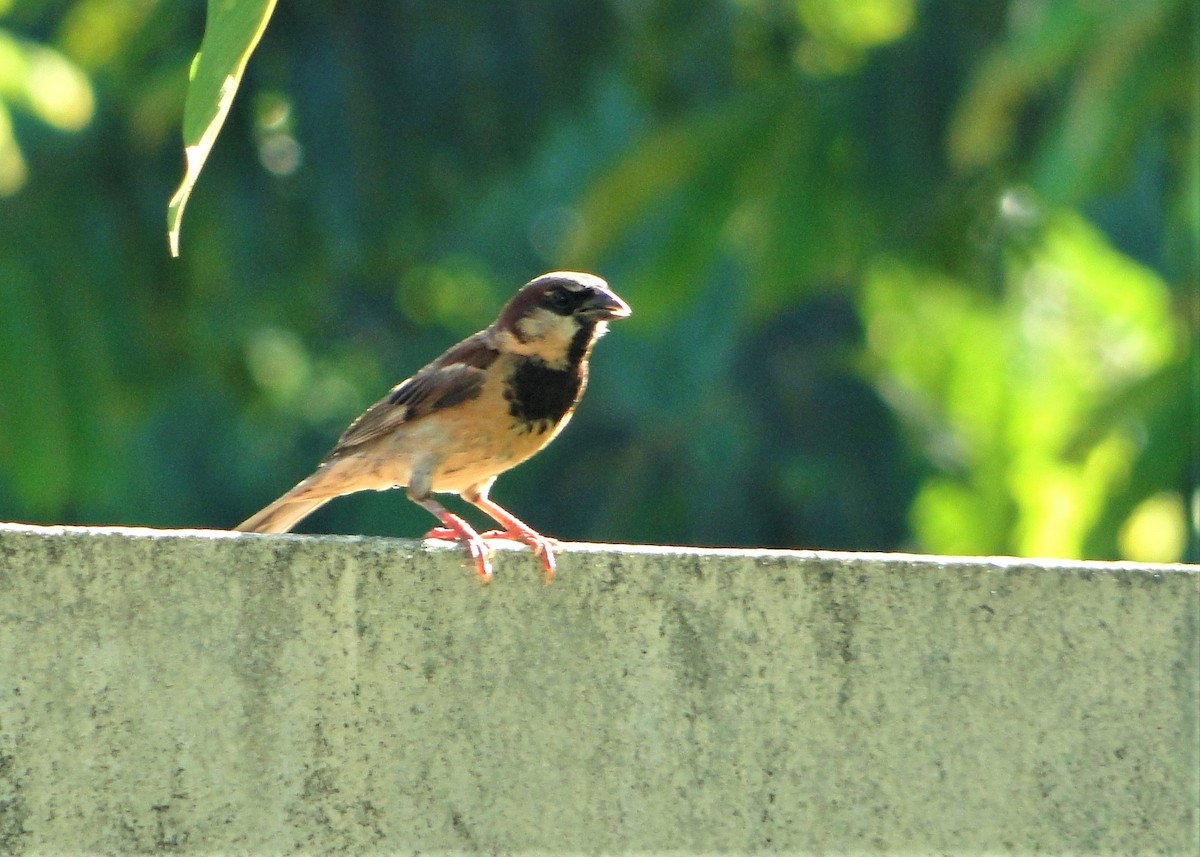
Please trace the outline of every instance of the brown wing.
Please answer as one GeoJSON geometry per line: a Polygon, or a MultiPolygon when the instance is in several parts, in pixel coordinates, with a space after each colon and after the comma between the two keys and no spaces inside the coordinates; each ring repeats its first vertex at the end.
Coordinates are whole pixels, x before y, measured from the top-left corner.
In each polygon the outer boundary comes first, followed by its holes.
{"type": "Polygon", "coordinates": [[[490,329],[472,336],[453,347],[440,357],[397,385],[382,399],[371,406],[350,425],[338,440],[331,457],[385,434],[403,424],[409,423],[431,413],[478,396],[484,382],[485,370],[499,355],[492,343],[490,329]]]}

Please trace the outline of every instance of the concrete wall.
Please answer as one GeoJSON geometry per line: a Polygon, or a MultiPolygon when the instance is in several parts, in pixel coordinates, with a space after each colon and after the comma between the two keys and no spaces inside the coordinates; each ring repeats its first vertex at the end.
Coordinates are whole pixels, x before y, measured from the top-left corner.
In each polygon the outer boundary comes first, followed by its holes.
{"type": "Polygon", "coordinates": [[[0,526],[0,853],[272,853],[754,851],[885,853],[1197,854],[1199,578],[1193,568],[845,554],[570,547],[550,588],[527,551],[499,551],[493,585],[478,585],[459,551],[394,540],[0,526]]]}

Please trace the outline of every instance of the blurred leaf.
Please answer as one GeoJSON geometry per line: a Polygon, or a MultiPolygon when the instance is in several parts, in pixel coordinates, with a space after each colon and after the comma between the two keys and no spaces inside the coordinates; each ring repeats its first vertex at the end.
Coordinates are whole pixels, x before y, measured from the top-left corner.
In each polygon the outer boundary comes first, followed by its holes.
{"type": "Polygon", "coordinates": [[[95,110],[95,100],[90,81],[84,72],[57,50],[35,42],[15,38],[6,31],[0,29],[0,100],[7,100],[26,110],[48,125],[64,132],[78,132],[91,121],[95,110]]]}
{"type": "Polygon", "coordinates": [[[72,461],[70,437],[70,403],[63,376],[57,366],[55,326],[46,311],[46,303],[36,292],[37,277],[21,262],[0,260],[0,296],[8,310],[0,314],[0,340],[6,344],[0,351],[0,377],[6,379],[0,401],[0,459],[4,459],[14,495],[34,516],[52,514],[60,510],[68,499],[72,481],[72,461]]]}
{"type": "Polygon", "coordinates": [[[939,468],[919,489],[911,514],[911,524],[923,549],[954,554],[1005,553],[1017,511],[1006,484],[1006,435],[1013,394],[1005,376],[1010,357],[1000,309],[954,279],[894,262],[881,262],[868,274],[863,290],[863,313],[879,384],[892,406],[909,425],[925,455],[939,468]]]}
{"type": "Polygon", "coordinates": [[[28,168],[19,146],[13,134],[11,116],[4,103],[0,100],[0,197],[10,196],[22,188],[28,178],[28,168]]]}
{"type": "Polygon", "coordinates": [[[948,146],[952,162],[962,170],[989,167],[1023,154],[1031,129],[1035,135],[1029,181],[1052,202],[1074,202],[1111,180],[1116,169],[1129,162],[1134,143],[1145,130],[1145,120],[1169,105],[1182,117],[1191,107],[1185,65],[1194,60],[1192,40],[1186,35],[1196,25],[1186,0],[1148,0],[1139,3],[1093,4],[1058,2],[1012,4],[1012,33],[978,65],[949,129],[948,146]],[[1047,105],[1058,102],[1060,109],[1047,111],[1047,105]]]}
{"type": "Polygon", "coordinates": [[[29,113],[51,127],[64,132],[78,132],[92,120],[95,110],[95,100],[91,84],[86,74],[59,51],[41,44],[13,36],[6,30],[0,28],[0,198],[11,196],[22,189],[28,179],[28,166],[15,135],[9,105],[29,113]]]}
{"type": "MultiPolygon", "coordinates": [[[[1147,414],[1158,413],[1167,407],[1180,417],[1190,407],[1191,369],[1186,362],[1176,362],[1165,366],[1153,374],[1138,378],[1114,391],[1095,406],[1065,443],[1063,454],[1067,461],[1080,462],[1113,431],[1138,425],[1147,414]]],[[[1187,420],[1178,420],[1178,426],[1187,425],[1187,420]]]]}
{"type": "Polygon", "coordinates": [[[1190,555],[1195,556],[1195,533],[1189,533],[1187,504],[1179,492],[1167,490],[1156,493],[1139,502],[1122,524],[1118,536],[1119,555],[1123,558],[1139,562],[1171,563],[1183,561],[1189,554],[1189,537],[1192,542],[1190,555]]]}
{"type": "Polygon", "coordinates": [[[796,56],[801,67],[814,74],[844,73],[856,67],[868,49],[894,41],[909,31],[914,19],[914,0],[795,0],[795,8],[808,33],[808,38],[797,47],[796,56]]]}
{"type": "Polygon", "coordinates": [[[1173,91],[1186,98],[1175,52],[1151,47],[1169,38],[1170,28],[1187,21],[1176,21],[1171,12],[1185,12],[1186,5],[1170,0],[1151,0],[1123,6],[1096,26],[1085,52],[1074,71],[1064,110],[1044,138],[1032,171],[1032,184],[1052,202],[1074,202],[1089,189],[1110,183],[1115,166],[1128,162],[1128,153],[1143,130],[1146,116],[1158,111],[1173,91]]]}
{"type": "Polygon", "coordinates": [[[65,12],[59,31],[58,42],[64,52],[85,68],[95,71],[113,62],[129,45],[156,10],[156,4],[126,0],[77,0],[65,12]]]}
{"type": "MultiPolygon", "coordinates": [[[[973,296],[961,282],[900,266],[878,267],[869,278],[864,296],[870,343],[892,402],[924,437],[930,454],[946,471],[925,484],[913,508],[913,525],[926,549],[944,552],[1080,555],[1107,496],[1131,465],[1134,450],[1129,440],[1101,431],[1086,455],[1064,453],[1079,425],[1112,390],[1157,371],[1170,357],[1175,346],[1168,291],[1160,278],[1116,251],[1095,228],[1068,212],[1053,212],[1034,244],[1012,257],[1002,300],[991,304],[973,296]]],[[[1181,449],[1163,449],[1160,461],[1180,461],[1181,449]]],[[[1152,484],[1149,472],[1137,484],[1152,484]]]]}
{"type": "MultiPolygon", "coordinates": [[[[612,252],[626,234],[681,189],[691,187],[702,177],[741,159],[747,146],[759,140],[764,123],[779,103],[754,89],[730,100],[655,131],[621,158],[615,166],[598,178],[584,195],[580,207],[587,229],[587,252],[593,259],[612,252]]],[[[727,204],[729,200],[719,193],[711,194],[727,204]]]]}
{"type": "Polygon", "coordinates": [[[246,65],[272,14],[276,0],[209,0],[205,32],[200,49],[192,65],[183,123],[186,164],[185,176],[168,206],[168,236],[172,256],[179,256],[179,235],[184,208],[206,159],[214,144],[230,108],[246,65]]]}
{"type": "Polygon", "coordinates": [[[1012,6],[1010,35],[989,51],[973,69],[970,82],[949,127],[948,148],[952,160],[960,169],[990,165],[1009,153],[1016,141],[1021,111],[1030,100],[1049,87],[1055,76],[1070,64],[1083,49],[1101,11],[1080,4],[1061,2],[1044,2],[1012,6]]]}
{"type": "MultiPolygon", "coordinates": [[[[1165,366],[1156,372],[1122,387],[1098,403],[1066,445],[1065,454],[1069,460],[1083,460],[1116,433],[1132,438],[1132,460],[1113,489],[1105,498],[1087,538],[1086,549],[1089,556],[1117,558],[1121,555],[1118,537],[1122,526],[1142,503],[1160,492],[1188,493],[1191,469],[1200,441],[1200,426],[1196,421],[1196,396],[1200,394],[1195,362],[1183,358],[1165,366]]],[[[1194,562],[1200,560],[1193,533],[1188,555],[1174,558],[1194,562]]]]}
{"type": "Polygon", "coordinates": [[[584,194],[579,208],[587,240],[582,255],[585,265],[597,266],[601,259],[616,259],[645,296],[641,310],[653,321],[696,293],[700,280],[712,275],[714,263],[725,255],[746,266],[746,303],[757,311],[774,309],[804,293],[823,279],[845,279],[874,234],[876,211],[860,191],[866,171],[863,154],[848,142],[837,110],[824,111],[823,92],[775,81],[744,90],[736,97],[711,106],[649,136],[594,181],[584,194]]]}

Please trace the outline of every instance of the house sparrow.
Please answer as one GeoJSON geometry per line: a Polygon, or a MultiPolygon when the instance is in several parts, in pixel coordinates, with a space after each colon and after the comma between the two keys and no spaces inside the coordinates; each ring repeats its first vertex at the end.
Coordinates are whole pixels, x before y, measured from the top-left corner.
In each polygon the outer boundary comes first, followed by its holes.
{"type": "Polygon", "coordinates": [[[492,571],[485,539],[506,538],[526,543],[540,557],[549,583],[555,570],[554,544],[487,497],[496,477],[540,451],[565,427],[586,386],[590,351],[611,320],[630,316],[630,308],[598,277],[585,273],[553,272],[534,279],[519,290],[492,325],[457,344],[392,390],[351,424],[313,474],[236,528],[243,532],[284,533],[330,499],[353,492],[407,487],[407,497],[436,516],[444,526],[431,530],[425,538],[462,540],[482,581],[490,582],[492,571]],[[480,534],[436,500],[435,493],[456,493],[499,523],[503,529],[480,534]]]}

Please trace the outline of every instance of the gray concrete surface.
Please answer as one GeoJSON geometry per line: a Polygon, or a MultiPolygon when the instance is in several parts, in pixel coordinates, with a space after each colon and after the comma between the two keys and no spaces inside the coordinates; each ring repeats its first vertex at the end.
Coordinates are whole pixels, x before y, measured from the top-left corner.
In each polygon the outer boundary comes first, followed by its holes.
{"type": "Polygon", "coordinates": [[[872,555],[573,546],[562,556],[558,582],[545,588],[535,561],[524,550],[498,551],[494,584],[479,586],[457,550],[398,540],[28,527],[0,525],[0,854],[283,853],[752,852],[904,854],[1197,854],[1199,578],[1193,568],[872,555]]]}

